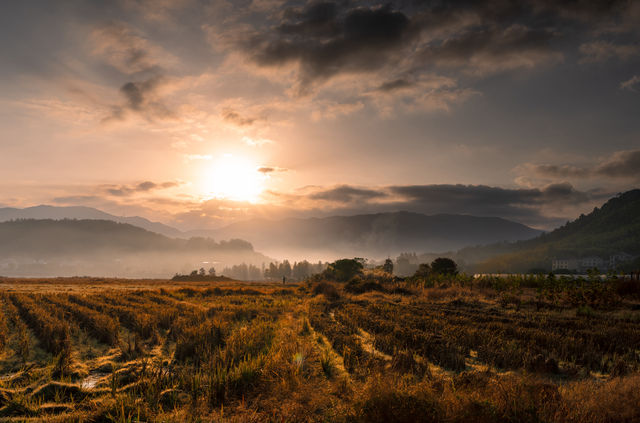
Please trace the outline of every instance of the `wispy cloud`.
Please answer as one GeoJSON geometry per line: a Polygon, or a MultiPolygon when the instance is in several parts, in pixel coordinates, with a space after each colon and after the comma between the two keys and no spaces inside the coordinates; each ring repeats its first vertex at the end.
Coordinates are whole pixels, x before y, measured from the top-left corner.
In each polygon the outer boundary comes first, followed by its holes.
{"type": "Polygon", "coordinates": [[[273,140],[262,138],[255,138],[247,136],[243,136],[245,137],[242,137],[242,142],[249,146],[256,147],[261,147],[269,144],[273,144],[274,142],[273,140]]]}
{"type": "Polygon", "coordinates": [[[639,91],[640,83],[640,75],[634,75],[634,76],[627,80],[622,82],[620,85],[621,89],[630,91],[634,92],[638,92],[639,91]]]}
{"type": "Polygon", "coordinates": [[[144,72],[155,72],[167,64],[175,63],[176,59],[169,53],[146,38],[134,28],[123,22],[114,21],[94,29],[90,35],[90,41],[92,45],[92,53],[104,60],[119,71],[126,74],[132,74],[144,72]]]}
{"type": "Polygon", "coordinates": [[[582,44],[579,49],[583,56],[580,60],[581,63],[601,63],[613,58],[617,58],[621,60],[627,60],[635,56],[640,55],[640,45],[636,44],[615,44],[611,42],[610,42],[600,40],[582,44]]]}

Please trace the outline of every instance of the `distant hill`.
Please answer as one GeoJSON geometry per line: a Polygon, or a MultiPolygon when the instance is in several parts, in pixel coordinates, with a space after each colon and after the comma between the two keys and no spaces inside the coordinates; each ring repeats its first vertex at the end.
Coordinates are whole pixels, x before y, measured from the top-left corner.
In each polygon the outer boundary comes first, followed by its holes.
{"type": "Polygon", "coordinates": [[[169,277],[178,272],[186,272],[197,268],[214,266],[220,269],[224,266],[242,263],[258,265],[268,263],[271,259],[255,251],[249,242],[237,239],[218,242],[207,238],[174,239],[132,225],[105,220],[83,220],[21,219],[0,223],[0,274],[9,275],[49,276],[87,274],[102,276],[144,276],[169,277]]]}
{"type": "Polygon", "coordinates": [[[530,240],[514,243],[475,248],[470,248],[459,251],[458,255],[468,261],[475,261],[470,258],[485,258],[477,267],[477,271],[502,272],[523,272],[533,268],[550,269],[552,258],[578,258],[588,256],[598,256],[605,258],[612,254],[623,252],[633,255],[640,255],[640,188],[623,193],[610,199],[600,208],[596,208],[587,215],[582,215],[575,220],[551,232],[530,240]]]}
{"type": "Polygon", "coordinates": [[[360,255],[371,257],[384,257],[406,251],[429,252],[439,252],[458,249],[466,246],[527,239],[537,236],[542,232],[518,223],[495,217],[479,217],[464,215],[428,215],[406,212],[385,213],[348,216],[335,216],[323,218],[293,218],[278,220],[256,219],[240,222],[218,229],[193,230],[184,232],[170,226],[137,216],[116,216],[94,208],[81,206],[65,207],[41,205],[27,208],[0,208],[0,223],[17,219],[50,219],[105,220],[132,225],[167,237],[188,239],[194,237],[205,237],[217,239],[239,238],[249,240],[259,251],[267,251],[276,257],[303,258],[319,258],[328,259],[332,257],[360,255]]]}
{"type": "Polygon", "coordinates": [[[465,246],[533,238],[543,232],[518,223],[495,217],[479,217],[464,215],[451,215],[447,214],[429,215],[407,212],[386,213],[301,219],[293,218],[278,220],[255,219],[236,223],[211,232],[216,239],[235,237],[250,240],[258,249],[274,254],[281,253],[290,257],[291,251],[301,256],[305,254],[316,255],[323,253],[326,257],[359,255],[371,257],[381,257],[392,256],[404,251],[416,251],[420,252],[456,250],[465,246]]]}
{"type": "Polygon", "coordinates": [[[0,222],[18,219],[81,219],[108,220],[120,223],[126,223],[154,232],[171,237],[183,237],[182,231],[161,223],[151,221],[142,217],[136,216],[129,217],[123,216],[116,216],[91,207],[77,206],[62,207],[60,206],[40,205],[21,209],[19,208],[0,208],[0,222]]]}

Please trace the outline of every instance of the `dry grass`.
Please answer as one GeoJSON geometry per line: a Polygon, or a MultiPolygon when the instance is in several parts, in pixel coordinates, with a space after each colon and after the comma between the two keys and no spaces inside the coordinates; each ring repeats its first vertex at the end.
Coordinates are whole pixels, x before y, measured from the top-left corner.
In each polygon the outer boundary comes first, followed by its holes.
{"type": "Polygon", "coordinates": [[[82,279],[55,281],[11,280],[11,293],[1,293],[0,335],[4,334],[0,386],[0,419],[19,421],[196,421],[477,422],[608,422],[640,420],[640,377],[637,350],[640,340],[640,323],[625,306],[585,313],[569,306],[556,309],[538,306],[521,294],[511,293],[509,298],[488,288],[451,287],[398,289],[397,285],[352,286],[346,291],[341,284],[297,285],[216,283],[204,285],[148,281],[84,280],[92,289],[82,291],[82,279]]]}

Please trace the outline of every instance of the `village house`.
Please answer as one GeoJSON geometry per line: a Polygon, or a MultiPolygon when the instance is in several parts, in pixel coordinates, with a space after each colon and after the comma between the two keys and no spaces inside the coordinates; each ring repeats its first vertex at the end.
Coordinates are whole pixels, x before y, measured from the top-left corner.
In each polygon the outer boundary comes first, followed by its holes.
{"type": "Polygon", "coordinates": [[[592,269],[597,269],[601,271],[605,271],[610,269],[614,269],[621,264],[635,258],[632,255],[622,252],[611,255],[607,260],[597,256],[591,256],[580,258],[561,258],[552,260],[552,271],[566,270],[570,271],[585,272],[592,269]]]}

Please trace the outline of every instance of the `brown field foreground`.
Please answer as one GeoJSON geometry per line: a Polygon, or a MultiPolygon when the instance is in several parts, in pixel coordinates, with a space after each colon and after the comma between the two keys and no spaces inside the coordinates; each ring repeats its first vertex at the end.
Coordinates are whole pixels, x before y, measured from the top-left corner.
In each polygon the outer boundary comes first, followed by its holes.
{"type": "Polygon", "coordinates": [[[76,421],[80,422],[183,421],[478,422],[640,422],[640,308],[634,297],[603,301],[601,307],[577,305],[565,294],[537,296],[528,290],[500,291],[490,287],[443,285],[439,288],[421,288],[395,284],[339,284],[320,282],[293,285],[224,283],[210,284],[173,284],[166,281],[83,280],[90,290],[82,290],[82,279],[40,281],[11,279],[0,284],[0,421],[76,421]]]}

